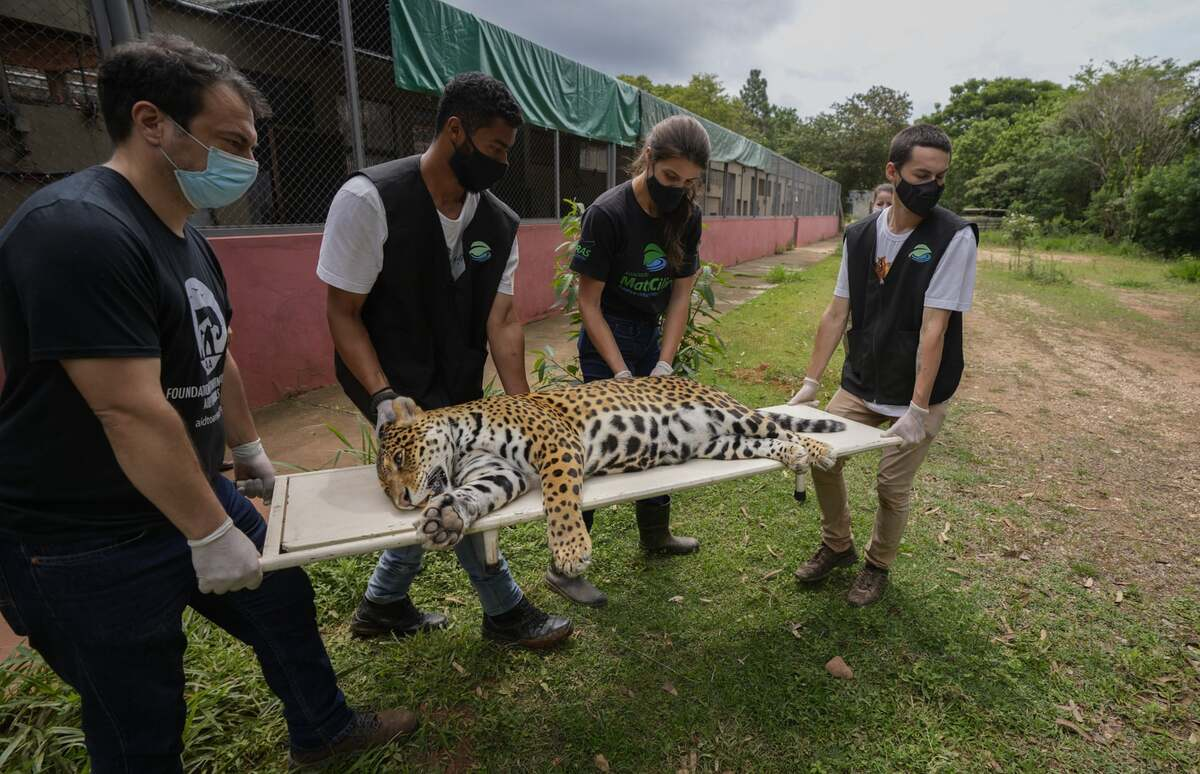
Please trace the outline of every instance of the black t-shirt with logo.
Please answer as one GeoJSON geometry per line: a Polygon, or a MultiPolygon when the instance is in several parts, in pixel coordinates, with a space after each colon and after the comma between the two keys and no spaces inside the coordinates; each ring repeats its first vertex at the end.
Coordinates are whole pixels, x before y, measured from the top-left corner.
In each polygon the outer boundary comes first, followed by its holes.
{"type": "Polygon", "coordinates": [[[181,416],[206,475],[216,476],[223,456],[225,440],[220,397],[231,314],[224,277],[213,252],[200,233],[188,225],[182,239],[168,229],[122,175],[106,167],[93,167],[43,189],[28,199],[0,230],[0,347],[6,372],[0,399],[0,535],[25,540],[66,540],[134,531],[167,523],[164,516],[137,491],[121,470],[100,423],[60,365],[63,359],[134,357],[160,358],[162,391],[181,416]]]}
{"type": "Polygon", "coordinates": [[[605,192],[584,212],[579,242],[571,263],[572,271],[606,282],[601,299],[601,311],[622,318],[643,321],[655,321],[665,312],[670,298],[673,279],[693,276],[699,269],[698,250],[701,232],[701,211],[695,206],[684,235],[684,265],[679,272],[672,269],[665,253],[662,219],[650,217],[637,202],[631,182],[625,182],[605,192]]]}

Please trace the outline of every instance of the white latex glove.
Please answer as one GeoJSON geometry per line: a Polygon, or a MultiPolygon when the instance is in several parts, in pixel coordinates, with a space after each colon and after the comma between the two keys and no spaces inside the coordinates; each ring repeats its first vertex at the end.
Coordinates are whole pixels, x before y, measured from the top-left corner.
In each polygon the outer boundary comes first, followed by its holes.
{"type": "Polygon", "coordinates": [[[794,395],[789,401],[787,405],[804,405],[814,407],[818,406],[817,394],[820,386],[819,381],[806,376],[803,381],[803,385],[794,395]]]}
{"type": "Polygon", "coordinates": [[[631,371],[627,369],[617,372],[612,379],[621,380],[634,379],[633,375],[631,371]]]}
{"type": "Polygon", "coordinates": [[[397,420],[393,402],[398,396],[390,387],[379,391],[371,396],[372,407],[376,413],[375,430],[377,438],[385,425],[393,423],[397,420]]]}
{"type": "Polygon", "coordinates": [[[220,527],[204,538],[188,541],[200,592],[218,594],[245,589],[256,589],[262,583],[262,573],[259,554],[254,544],[245,534],[235,527],[231,519],[227,517],[220,527]]]}
{"type": "Polygon", "coordinates": [[[671,376],[674,372],[673,366],[665,361],[660,360],[651,372],[649,376],[671,376]]]}
{"type": "Polygon", "coordinates": [[[899,419],[895,420],[891,427],[882,435],[887,436],[895,436],[902,439],[901,449],[905,449],[920,443],[927,437],[925,421],[929,414],[929,410],[920,407],[911,402],[908,410],[899,419]]]}
{"type": "Polygon", "coordinates": [[[264,450],[261,439],[231,448],[234,462],[234,477],[239,492],[248,497],[260,497],[266,506],[271,503],[275,478],[275,470],[264,450]]]}

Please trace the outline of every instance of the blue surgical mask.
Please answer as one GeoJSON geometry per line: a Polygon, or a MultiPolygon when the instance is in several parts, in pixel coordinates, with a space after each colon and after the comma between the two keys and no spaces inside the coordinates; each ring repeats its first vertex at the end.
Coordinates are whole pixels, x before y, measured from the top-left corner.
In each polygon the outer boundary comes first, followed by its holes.
{"type": "Polygon", "coordinates": [[[172,122],[187,136],[209,151],[205,169],[197,171],[180,169],[160,146],[160,150],[175,169],[175,175],[185,198],[195,209],[214,209],[224,207],[239,200],[255,181],[258,171],[257,161],[237,156],[211,146],[206,146],[176,122],[172,122]]]}

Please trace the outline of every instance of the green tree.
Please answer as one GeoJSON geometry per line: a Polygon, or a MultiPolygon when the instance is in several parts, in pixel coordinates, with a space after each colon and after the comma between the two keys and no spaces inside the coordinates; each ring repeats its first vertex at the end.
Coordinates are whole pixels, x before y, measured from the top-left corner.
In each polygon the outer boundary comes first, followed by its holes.
{"type": "Polygon", "coordinates": [[[843,191],[871,188],[882,179],[892,137],[909,123],[913,105],[908,95],[884,86],[874,86],[865,92],[855,94],[843,102],[835,103],[829,110],[801,122],[788,136],[779,142],[780,151],[790,158],[831,175],[842,185],[843,191]]]}
{"type": "Polygon", "coordinates": [[[729,95],[716,75],[709,73],[699,73],[692,76],[687,84],[655,84],[645,75],[619,75],[620,79],[700,116],[741,134],[758,139],[757,130],[747,121],[747,113],[740,99],[729,95]]]}
{"type": "Polygon", "coordinates": [[[754,129],[758,137],[769,143],[772,138],[772,125],[771,121],[773,109],[767,94],[767,80],[762,77],[761,70],[757,69],[752,69],[747,80],[741,90],[739,96],[747,117],[747,121],[754,129]]]}
{"type": "Polygon", "coordinates": [[[993,120],[1009,121],[1018,113],[1036,104],[1044,97],[1058,94],[1063,90],[1062,86],[1050,81],[1035,81],[1024,78],[1001,77],[993,79],[973,78],[951,87],[951,97],[944,106],[936,102],[934,112],[922,118],[922,122],[934,124],[942,128],[954,139],[966,134],[976,122],[993,120]]]}
{"type": "Polygon", "coordinates": [[[1200,153],[1194,153],[1177,162],[1153,168],[1133,184],[1129,198],[1129,207],[1132,224],[1132,238],[1147,248],[1171,258],[1186,253],[1200,254],[1200,207],[1200,153]]]}

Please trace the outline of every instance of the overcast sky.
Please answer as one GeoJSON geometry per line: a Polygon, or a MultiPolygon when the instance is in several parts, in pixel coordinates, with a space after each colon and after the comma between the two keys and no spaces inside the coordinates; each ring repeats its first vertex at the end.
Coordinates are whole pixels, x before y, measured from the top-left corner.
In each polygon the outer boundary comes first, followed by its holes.
{"type": "Polygon", "coordinates": [[[1155,55],[1185,61],[1200,58],[1200,3],[1195,0],[956,0],[918,0],[909,3],[875,0],[497,0],[448,0],[454,5],[608,74],[647,74],[655,81],[684,82],[694,72],[716,72],[730,93],[737,93],[751,68],[763,69],[772,102],[796,108],[803,117],[819,112],[835,102],[878,83],[910,94],[918,116],[947,99],[950,86],[972,77],[1018,76],[1066,82],[1085,62],[1155,55]]]}

